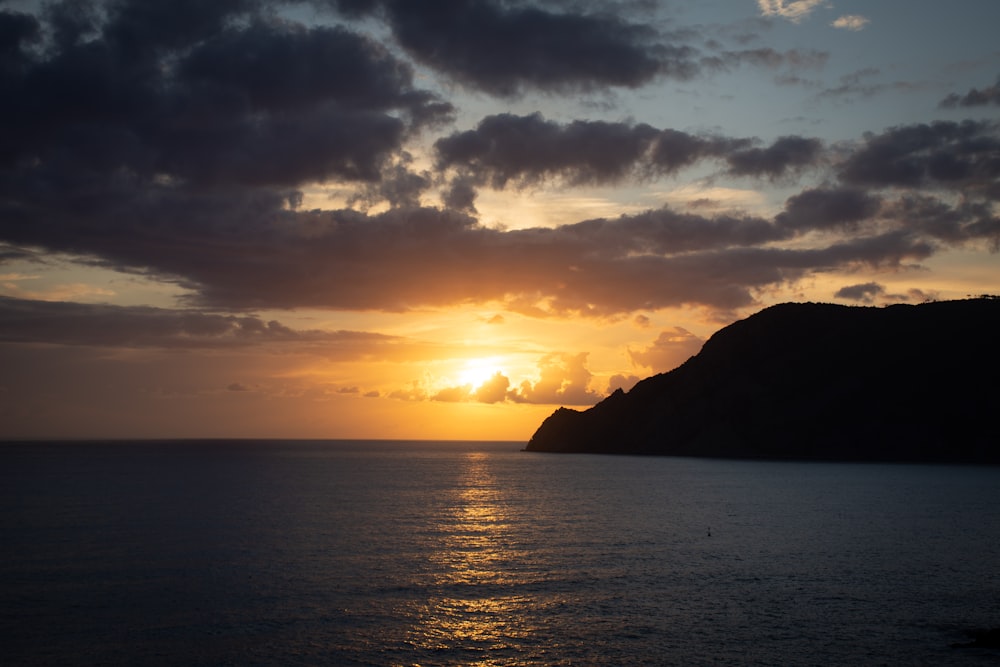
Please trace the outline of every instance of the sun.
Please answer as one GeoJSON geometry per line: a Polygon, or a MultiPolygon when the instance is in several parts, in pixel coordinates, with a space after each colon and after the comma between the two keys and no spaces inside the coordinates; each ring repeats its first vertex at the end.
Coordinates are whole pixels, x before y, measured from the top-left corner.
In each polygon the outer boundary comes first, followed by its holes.
{"type": "Polygon", "coordinates": [[[460,385],[466,385],[476,388],[482,385],[494,376],[497,372],[501,372],[497,357],[486,357],[484,358],[475,358],[466,360],[457,375],[460,385]]]}

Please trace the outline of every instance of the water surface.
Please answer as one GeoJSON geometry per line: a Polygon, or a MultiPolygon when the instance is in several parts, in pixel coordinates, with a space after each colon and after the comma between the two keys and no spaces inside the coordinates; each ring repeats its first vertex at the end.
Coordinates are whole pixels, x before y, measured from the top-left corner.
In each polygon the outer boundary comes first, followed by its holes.
{"type": "Polygon", "coordinates": [[[516,443],[269,442],[1,444],[0,635],[6,664],[263,665],[399,665],[998,664],[998,652],[950,648],[967,630],[1000,625],[1000,468],[877,464],[788,463],[524,453],[516,443]]]}

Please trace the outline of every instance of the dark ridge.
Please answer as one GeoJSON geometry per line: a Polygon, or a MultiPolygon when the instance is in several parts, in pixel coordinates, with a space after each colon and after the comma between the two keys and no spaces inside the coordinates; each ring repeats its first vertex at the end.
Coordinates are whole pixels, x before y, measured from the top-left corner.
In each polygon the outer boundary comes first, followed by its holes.
{"type": "Polygon", "coordinates": [[[587,411],[560,408],[544,421],[525,448],[530,451],[810,460],[1000,463],[1000,353],[996,350],[1000,328],[1000,299],[984,298],[876,308],[812,303],[789,303],[774,306],[717,331],[694,357],[672,371],[647,378],[625,393],[619,390],[587,411]]]}

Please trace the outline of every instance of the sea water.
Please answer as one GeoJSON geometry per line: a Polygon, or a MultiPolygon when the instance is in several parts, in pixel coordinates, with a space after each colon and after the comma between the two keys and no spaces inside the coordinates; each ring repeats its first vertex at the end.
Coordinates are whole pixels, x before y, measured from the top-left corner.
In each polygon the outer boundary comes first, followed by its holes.
{"type": "Polygon", "coordinates": [[[949,646],[968,641],[966,631],[1000,625],[1000,467],[768,462],[525,453],[517,443],[207,441],[0,444],[0,665],[997,665],[1000,652],[949,646]]]}

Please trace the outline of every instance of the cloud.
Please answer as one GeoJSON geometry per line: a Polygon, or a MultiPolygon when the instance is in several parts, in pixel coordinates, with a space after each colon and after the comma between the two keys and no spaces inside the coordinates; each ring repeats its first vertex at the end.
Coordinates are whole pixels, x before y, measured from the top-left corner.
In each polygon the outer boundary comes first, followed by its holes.
{"type": "Polygon", "coordinates": [[[600,400],[601,396],[588,389],[593,375],[585,366],[588,353],[572,354],[564,354],[553,353],[544,356],[539,362],[540,378],[537,382],[523,381],[516,391],[510,393],[510,398],[516,402],[567,405],[591,405],[600,400]]]}
{"type": "Polygon", "coordinates": [[[963,96],[954,93],[949,95],[940,102],[941,108],[972,107],[994,105],[1000,105],[1000,76],[994,85],[982,88],[983,89],[972,88],[963,96]]]}
{"type": "Polygon", "coordinates": [[[697,69],[692,48],[685,44],[669,44],[648,25],[628,22],[610,13],[595,14],[550,11],[540,7],[488,1],[449,0],[435,3],[391,2],[380,3],[397,41],[416,60],[466,85],[499,96],[514,96],[529,88],[560,92],[583,91],[610,86],[633,88],[649,83],[659,75],[683,79],[692,77],[697,69]]]}
{"type": "Polygon", "coordinates": [[[887,82],[872,80],[883,74],[878,68],[866,67],[839,77],[839,85],[824,89],[816,95],[817,99],[832,99],[840,101],[851,100],[857,98],[867,98],[888,92],[911,93],[920,89],[924,85],[918,82],[902,81],[887,82]]]}
{"type": "Polygon", "coordinates": [[[671,174],[705,159],[725,160],[732,175],[775,178],[814,165],[824,148],[818,139],[793,136],[780,137],[768,147],[758,148],[754,139],[691,134],[671,129],[657,129],[645,124],[597,121],[574,121],[565,125],[547,120],[539,112],[526,116],[503,114],[489,116],[481,120],[476,129],[456,133],[436,141],[437,169],[456,169],[465,181],[498,189],[513,185],[519,187],[534,185],[550,180],[560,180],[570,185],[595,185],[616,183],[625,179],[671,174]]]}
{"type": "Polygon", "coordinates": [[[627,353],[630,360],[634,365],[649,368],[655,373],[665,372],[671,370],[699,352],[705,340],[680,327],[673,328],[661,331],[656,340],[644,349],[636,350],[628,349],[627,353]]]}
{"type": "Polygon", "coordinates": [[[718,55],[703,57],[700,62],[704,67],[712,69],[732,69],[745,64],[772,69],[787,68],[795,70],[806,69],[818,69],[823,67],[829,59],[829,53],[816,50],[808,50],[792,49],[785,51],[780,51],[767,47],[733,51],[721,51],[718,55]]]}
{"type": "Polygon", "coordinates": [[[835,297],[859,302],[867,304],[873,304],[879,299],[889,302],[924,302],[937,298],[936,292],[925,292],[919,289],[909,289],[905,294],[894,294],[888,293],[885,287],[875,281],[843,287],[835,293],[835,297]]]}
{"type": "MultiPolygon", "coordinates": [[[[0,81],[0,123],[20,130],[5,137],[0,154],[4,166],[0,192],[57,187],[62,197],[111,198],[125,190],[139,194],[157,182],[198,190],[243,186],[285,187],[322,180],[375,181],[412,132],[451,117],[452,107],[434,94],[414,87],[412,68],[374,40],[341,27],[306,27],[272,18],[258,2],[181,3],[153,0],[102,4],[102,12],[88,16],[88,39],[73,34],[67,21],[51,26],[56,42],[43,51],[30,53],[18,48],[0,81]]],[[[47,15],[51,23],[67,17],[68,4],[59,4],[47,15]]]]}
{"type": "MultiPolygon", "coordinates": [[[[394,310],[462,303],[500,301],[513,311],[534,315],[563,314],[598,316],[691,304],[727,309],[753,304],[753,291],[778,285],[805,273],[863,261],[874,266],[894,266],[905,257],[927,257],[920,228],[909,221],[909,234],[866,237],[809,250],[774,246],[806,233],[816,225],[849,222],[850,208],[838,209],[832,200],[849,196],[835,191],[791,201],[784,217],[769,218],[735,214],[699,215],[664,208],[616,218],[598,218],[555,228],[533,228],[507,231],[484,227],[468,216],[438,209],[395,209],[372,215],[347,210],[295,212],[262,206],[202,213],[200,201],[187,206],[155,205],[139,210],[112,234],[99,233],[101,220],[74,220],[62,226],[57,215],[29,226],[0,224],[0,229],[18,233],[24,241],[68,251],[90,250],[117,268],[167,277],[180,275],[199,306],[216,309],[313,307],[394,310]],[[810,207],[828,217],[803,217],[810,207]],[[151,243],[146,230],[157,230],[157,243],[151,243]],[[150,227],[128,224],[131,219],[143,219],[150,227]]],[[[994,228],[989,218],[980,218],[971,229],[986,239],[994,228]]]]}
{"type": "Polygon", "coordinates": [[[396,337],[373,333],[346,331],[294,330],[274,320],[266,321],[254,316],[217,314],[193,310],[174,310],[140,306],[123,306],[27,300],[0,296],[0,343],[38,343],[79,346],[181,349],[241,348],[264,345],[299,346],[313,351],[320,345],[329,355],[344,358],[358,358],[377,355],[378,349],[400,345],[404,341],[396,337]]]}
{"type": "Polygon", "coordinates": [[[477,401],[490,404],[504,401],[507,396],[510,379],[498,372],[472,392],[472,395],[477,401]]]}
{"type": "MultiPolygon", "coordinates": [[[[63,252],[83,263],[180,285],[189,294],[180,311],[114,311],[104,307],[78,312],[63,303],[45,316],[82,331],[37,334],[56,343],[183,346],[320,341],[333,334],[285,330],[248,314],[267,308],[308,307],[391,311],[479,303],[534,316],[571,315],[601,317],[691,304],[726,310],[753,305],[760,294],[822,271],[909,266],[945,246],[998,244],[1000,225],[990,206],[999,199],[1000,125],[989,121],[899,126],[837,147],[793,134],[770,141],[664,128],[628,121],[552,121],[538,114],[485,116],[474,128],[435,138],[425,135],[453,117],[454,109],[419,79],[399,51],[346,27],[308,27],[284,18],[265,0],[210,3],[124,0],[102,5],[54,4],[36,17],[6,11],[0,121],[19,130],[0,137],[0,259],[30,261],[45,252],[63,252]],[[824,185],[793,192],[777,215],[743,213],[764,208],[749,200],[679,212],[669,207],[548,227],[506,230],[475,217],[476,188],[617,185],[716,169],[710,176],[785,179],[816,169],[824,185]],[[340,184],[356,208],[305,209],[306,194],[318,180],[340,184]],[[406,151],[420,142],[433,146],[432,165],[406,151]],[[425,195],[442,185],[444,208],[428,206],[425,195]],[[192,322],[216,327],[217,333],[191,333],[192,322]]],[[[507,92],[554,81],[552,91],[640,83],[664,74],[663,35],[621,17],[538,9],[524,4],[454,0],[418,10],[413,3],[353,1],[330,4],[346,15],[386,22],[405,49],[484,90],[507,92]],[[509,59],[497,58],[486,37],[527,39],[566,26],[578,26],[509,59]],[[576,54],[585,38],[608,68],[576,54]],[[452,55],[476,48],[475,58],[451,61],[452,55]],[[653,69],[631,65],[651,57],[653,69]]],[[[737,51],[740,62],[809,65],[812,52],[737,51]]],[[[763,2],[762,12],[794,18],[813,5],[763,2]]],[[[360,348],[386,354],[394,347],[367,340],[360,348]]],[[[11,326],[14,334],[40,324],[28,317],[11,326]]]]}
{"type": "Polygon", "coordinates": [[[839,17],[831,23],[832,27],[854,31],[859,31],[864,29],[870,21],[868,18],[860,15],[844,15],[839,17]]]}
{"type": "Polygon", "coordinates": [[[736,151],[725,157],[729,167],[729,173],[740,176],[748,175],[757,176],[764,176],[774,179],[791,172],[815,165],[822,148],[822,143],[816,139],[793,136],[779,137],[771,146],[764,148],[754,148],[736,151]]]}
{"type": "MultiPolygon", "coordinates": [[[[428,400],[429,397],[423,383],[419,380],[414,380],[406,387],[394,390],[388,394],[388,398],[407,401],[421,401],[428,400]]],[[[447,389],[442,397],[435,400],[447,400],[452,397],[453,393],[465,388],[454,388],[450,393],[447,389]]],[[[461,398],[454,398],[453,401],[461,400],[461,398]]]]}
{"type": "Polygon", "coordinates": [[[561,227],[559,231],[569,240],[576,240],[593,246],[592,252],[610,256],[666,256],[696,251],[755,245],[787,238],[786,232],[763,217],[734,214],[721,214],[710,216],[678,212],[666,207],[659,209],[613,219],[599,218],[561,227]]]}
{"type": "Polygon", "coordinates": [[[33,280],[38,279],[41,275],[33,274],[24,274],[15,272],[11,273],[0,274],[0,281],[6,282],[11,281],[15,282],[27,280],[33,280]]]}
{"type": "Polygon", "coordinates": [[[841,188],[835,189],[821,188],[809,189],[791,197],[786,201],[785,210],[776,217],[777,223],[782,226],[803,230],[809,229],[854,228],[861,222],[873,218],[880,210],[881,198],[858,188],[841,188]]]}
{"type": "Polygon", "coordinates": [[[689,42],[697,37],[691,31],[657,32],[638,12],[632,22],[625,17],[626,5],[589,13],[585,4],[537,5],[481,0],[451,0],[435,3],[433,8],[412,3],[384,0],[334,2],[346,15],[371,15],[385,17],[396,40],[412,58],[464,85],[501,97],[515,97],[529,90],[560,93],[586,92],[616,87],[637,88],[661,78],[689,80],[706,68],[736,67],[745,62],[760,66],[805,66],[815,55],[794,50],[784,53],[765,48],[703,57],[689,42]]]}
{"type": "Polygon", "coordinates": [[[414,105],[434,99],[430,94],[412,90],[412,73],[408,67],[371,39],[338,26],[306,28],[256,17],[247,27],[227,27],[200,42],[190,52],[183,54],[177,68],[177,84],[192,87],[198,84],[236,89],[256,109],[294,109],[334,101],[347,108],[372,109],[410,108],[414,105]]]}
{"type": "Polygon", "coordinates": [[[961,191],[968,195],[983,196],[994,200],[999,199],[995,181],[1000,175],[1000,124],[993,121],[965,121],[960,123],[940,121],[934,123],[893,127],[880,134],[868,134],[863,144],[840,165],[839,177],[846,183],[863,186],[935,187],[961,191]]]}
{"type": "Polygon", "coordinates": [[[612,182],[624,178],[650,148],[658,133],[651,126],[597,121],[576,121],[564,126],[546,119],[539,113],[526,116],[503,114],[485,117],[475,129],[455,134],[438,140],[435,144],[438,168],[460,167],[480,183],[487,182],[495,189],[502,189],[510,182],[533,183],[559,175],[574,185],[612,182]]]}
{"type": "Polygon", "coordinates": [[[1,11],[0,16],[0,35],[2,35],[5,53],[4,57],[16,59],[23,57],[22,52],[25,47],[38,43],[41,37],[41,25],[35,17],[29,14],[11,11],[1,11]]]}
{"type": "MultiPolygon", "coordinates": [[[[0,262],[24,261],[43,265],[44,261],[43,254],[40,249],[36,248],[19,247],[0,241],[0,262]]],[[[12,280],[31,279],[33,276],[26,276],[23,278],[12,278],[12,280]]]]}
{"type": "Polygon", "coordinates": [[[426,169],[418,173],[411,170],[413,159],[409,153],[403,152],[398,155],[395,165],[383,166],[378,181],[362,184],[347,200],[349,205],[359,205],[364,210],[384,202],[391,207],[407,207],[411,208],[420,206],[422,194],[433,185],[433,177],[426,169]]]}
{"type": "Polygon", "coordinates": [[[639,382],[641,378],[635,375],[629,375],[615,374],[609,379],[609,383],[606,392],[609,395],[619,389],[626,392],[630,391],[633,386],[639,382]]]}
{"type": "Polygon", "coordinates": [[[763,16],[778,16],[797,23],[809,16],[817,7],[823,5],[827,0],[758,0],[758,6],[763,16]]]}
{"type": "Polygon", "coordinates": [[[885,207],[884,214],[900,220],[905,220],[908,228],[928,238],[955,246],[979,240],[987,240],[995,249],[1000,242],[1000,220],[990,202],[965,200],[954,204],[929,195],[906,194],[885,207]]]}
{"type": "MultiPolygon", "coordinates": [[[[554,354],[541,358],[535,377],[497,373],[481,386],[443,387],[425,378],[394,391],[329,362],[443,362],[454,347],[362,331],[309,329],[279,311],[307,308],[355,311],[354,317],[387,323],[388,313],[463,307],[487,314],[474,320],[496,334],[523,335],[521,317],[587,318],[642,334],[626,356],[639,369],[667,370],[697,351],[701,339],[678,327],[662,327],[663,308],[687,307],[718,320],[855,271],[837,298],[887,302],[929,295],[865,282],[871,268],[889,285],[933,255],[958,248],[1000,250],[1000,124],[990,121],[900,125],[845,141],[850,117],[822,129],[823,140],[802,134],[741,135],[704,104],[738,105],[749,88],[742,68],[801,83],[834,62],[825,50],[777,44],[783,21],[802,22],[830,2],[761,0],[757,17],[724,26],[679,26],[682,14],[646,0],[604,3],[587,0],[444,0],[427,4],[402,0],[104,0],[0,3],[0,193],[0,271],[0,351],[39,387],[62,375],[82,388],[131,366],[161,396],[215,396],[231,407],[284,394],[359,405],[352,397],[588,405],[607,389],[632,387],[636,375],[590,372],[586,355],[554,354]],[[152,294],[184,294],[173,309],[78,302],[152,294]],[[545,187],[615,189],[547,195],[531,201],[536,217],[523,217],[511,190],[545,187]],[[114,294],[97,285],[96,270],[119,272],[114,294]],[[719,79],[708,90],[693,83],[712,75],[719,79]],[[78,266],[94,284],[76,284],[78,266]],[[57,252],[60,264],[39,262],[57,252]]],[[[911,89],[872,66],[809,88],[825,102],[911,89]]],[[[985,85],[942,99],[943,108],[984,109],[998,103],[995,86],[985,85]]],[[[814,119],[753,115],[741,127],[804,127],[814,119]]],[[[866,19],[846,14],[832,23],[840,29],[862,28],[866,19]]],[[[530,325],[540,335],[559,323],[530,325]]],[[[822,30],[842,11],[814,23],[822,30]]]]}
{"type": "MultiPolygon", "coordinates": [[[[450,403],[467,402],[479,401],[478,392],[471,384],[461,385],[446,387],[429,396],[429,400],[434,401],[450,403]]],[[[492,403],[505,400],[507,397],[506,386],[510,385],[508,379],[503,392],[499,398],[493,399],[491,394],[487,396],[492,399],[481,402],[492,403]]],[[[421,400],[418,396],[414,400],[421,400]]]]}
{"type": "Polygon", "coordinates": [[[442,202],[446,208],[473,215],[477,213],[475,202],[477,196],[476,185],[473,178],[466,175],[453,178],[447,189],[442,194],[442,202]]]}
{"type": "MultiPolygon", "coordinates": [[[[451,402],[478,402],[490,404],[508,401],[518,403],[572,405],[592,405],[602,397],[588,388],[593,375],[586,367],[587,353],[576,354],[552,353],[543,357],[539,362],[540,379],[534,382],[525,379],[517,388],[511,388],[510,379],[499,371],[478,387],[469,384],[445,387],[429,397],[432,401],[451,402]]],[[[407,390],[392,393],[394,397],[412,400],[423,400],[428,396],[421,391],[407,390]]]]}
{"type": "Polygon", "coordinates": [[[885,288],[881,285],[875,282],[868,282],[866,283],[846,286],[838,290],[834,296],[837,298],[847,299],[870,304],[873,303],[875,298],[885,293],[885,288]]]}
{"type": "Polygon", "coordinates": [[[80,301],[84,300],[103,301],[110,297],[114,297],[116,293],[112,290],[84,283],[63,283],[50,285],[37,289],[32,289],[22,284],[26,281],[38,279],[38,275],[15,274],[0,275],[0,290],[5,291],[6,295],[23,299],[34,299],[46,301],[62,301],[67,300],[80,301]]]}
{"type": "MultiPolygon", "coordinates": [[[[469,400],[472,392],[472,385],[461,385],[442,389],[430,397],[430,400],[445,402],[461,402],[469,400]]],[[[398,398],[397,392],[393,392],[392,397],[398,398]]]]}

